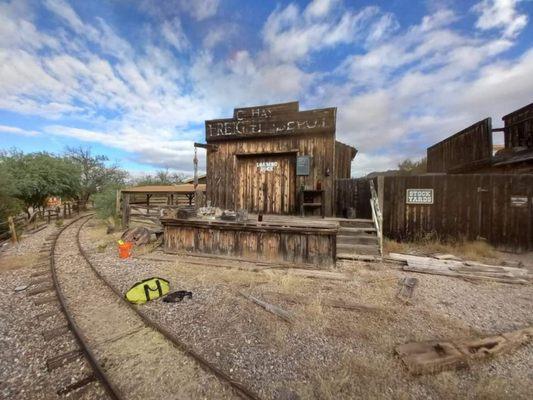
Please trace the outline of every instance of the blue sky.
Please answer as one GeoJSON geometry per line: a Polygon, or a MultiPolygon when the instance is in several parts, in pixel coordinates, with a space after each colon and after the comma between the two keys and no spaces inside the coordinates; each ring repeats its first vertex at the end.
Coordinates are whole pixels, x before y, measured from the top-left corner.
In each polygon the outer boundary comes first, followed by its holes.
{"type": "Polygon", "coordinates": [[[285,1],[213,0],[97,0],[0,1],[0,149],[16,147],[23,150],[60,152],[67,146],[89,146],[136,174],[166,168],[191,173],[194,141],[204,141],[203,120],[230,117],[234,107],[299,100],[301,109],[338,106],[337,137],[360,149],[352,168],[354,176],[393,167],[404,158],[424,156],[426,147],[482,118],[491,116],[495,127],[501,126],[501,116],[533,100],[533,1],[496,0],[464,1],[367,1],[343,0],[285,1]]]}

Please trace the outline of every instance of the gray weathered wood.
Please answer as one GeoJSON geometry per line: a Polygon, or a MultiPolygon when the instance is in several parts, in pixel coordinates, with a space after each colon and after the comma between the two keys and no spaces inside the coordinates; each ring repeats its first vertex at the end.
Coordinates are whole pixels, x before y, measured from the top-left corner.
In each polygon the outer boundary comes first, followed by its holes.
{"type": "Polygon", "coordinates": [[[247,294],[239,290],[240,295],[249,300],[260,306],[269,312],[292,324],[294,317],[293,313],[287,311],[275,305],[268,303],[257,298],[253,296],[247,294]]]}

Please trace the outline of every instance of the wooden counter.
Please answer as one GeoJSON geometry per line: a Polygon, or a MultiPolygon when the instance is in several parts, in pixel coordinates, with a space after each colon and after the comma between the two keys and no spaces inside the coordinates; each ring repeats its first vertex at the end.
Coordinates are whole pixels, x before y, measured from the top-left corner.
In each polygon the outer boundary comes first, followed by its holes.
{"type": "Polygon", "coordinates": [[[327,223],[304,219],[299,220],[258,222],[254,220],[250,220],[244,223],[226,221],[195,219],[161,219],[164,229],[164,251],[170,253],[185,253],[214,254],[267,262],[288,262],[302,264],[311,264],[319,266],[330,266],[335,264],[336,258],[336,241],[337,227],[335,223],[327,223]]]}

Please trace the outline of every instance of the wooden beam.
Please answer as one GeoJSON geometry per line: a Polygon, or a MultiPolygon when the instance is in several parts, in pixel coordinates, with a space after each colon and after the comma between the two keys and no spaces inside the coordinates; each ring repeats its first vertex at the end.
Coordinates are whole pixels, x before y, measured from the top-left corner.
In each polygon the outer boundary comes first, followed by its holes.
{"type": "Polygon", "coordinates": [[[123,193],[123,198],[122,219],[122,228],[126,230],[129,226],[130,210],[130,194],[128,193],[123,193]]]}
{"type": "Polygon", "coordinates": [[[208,144],[199,143],[195,142],[194,145],[194,147],[198,148],[202,148],[210,150],[217,151],[218,149],[218,145],[208,144]]]}
{"type": "Polygon", "coordinates": [[[275,305],[265,302],[245,293],[240,290],[239,294],[249,300],[265,309],[267,311],[279,317],[287,322],[292,323],[294,315],[292,313],[285,310],[275,305]]]}

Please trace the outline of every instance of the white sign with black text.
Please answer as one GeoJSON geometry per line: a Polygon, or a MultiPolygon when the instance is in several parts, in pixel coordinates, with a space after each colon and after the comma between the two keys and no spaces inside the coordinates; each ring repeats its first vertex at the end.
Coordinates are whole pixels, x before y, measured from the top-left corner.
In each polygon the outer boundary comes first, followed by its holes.
{"type": "Polygon", "coordinates": [[[278,164],[277,162],[257,162],[257,167],[260,172],[273,171],[278,164]]]}
{"type": "Polygon", "coordinates": [[[433,204],[434,200],[434,189],[407,189],[406,194],[406,204],[433,204]]]}

